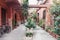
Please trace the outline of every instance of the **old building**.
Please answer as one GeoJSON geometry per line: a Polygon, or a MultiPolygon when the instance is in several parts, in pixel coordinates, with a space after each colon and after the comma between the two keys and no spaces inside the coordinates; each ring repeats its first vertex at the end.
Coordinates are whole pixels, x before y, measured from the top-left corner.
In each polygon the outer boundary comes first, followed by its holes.
{"type": "Polygon", "coordinates": [[[39,0],[38,5],[45,5],[43,8],[43,6],[37,10],[37,13],[39,13],[39,19],[44,19],[45,21],[45,26],[49,26],[53,25],[53,21],[51,16],[51,12],[50,14],[49,9],[52,4],[52,0],[42,0],[44,1],[40,1],[39,0]]]}
{"type": "Polygon", "coordinates": [[[19,22],[23,21],[22,11],[21,10],[21,6],[18,0],[0,0],[0,27],[2,27],[2,25],[6,25],[9,24],[9,25],[12,29],[15,28],[16,24],[21,23],[19,22]]]}
{"type": "Polygon", "coordinates": [[[31,8],[36,8],[36,12],[38,15],[39,19],[37,20],[44,19],[45,21],[44,27],[45,26],[51,26],[52,25],[53,27],[53,21],[50,11],[49,13],[49,9],[52,3],[52,0],[35,0],[37,1],[37,5],[36,3],[32,5],[33,1],[30,6],[29,4],[30,9],[31,8]]]}

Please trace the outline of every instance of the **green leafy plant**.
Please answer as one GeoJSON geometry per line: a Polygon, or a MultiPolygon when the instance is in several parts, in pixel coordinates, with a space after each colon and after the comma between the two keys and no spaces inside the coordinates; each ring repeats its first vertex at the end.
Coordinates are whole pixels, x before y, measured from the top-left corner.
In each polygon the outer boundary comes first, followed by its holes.
{"type": "Polygon", "coordinates": [[[60,38],[59,36],[57,40],[60,40],[60,38]]]}
{"type": "Polygon", "coordinates": [[[38,24],[41,28],[43,26],[44,22],[44,20],[42,18],[40,21],[39,19],[39,24],[38,24]]]}
{"type": "Polygon", "coordinates": [[[30,33],[26,33],[26,37],[30,37],[33,36],[33,33],[29,32],[30,33]]]}
{"type": "Polygon", "coordinates": [[[60,15],[60,1],[54,0],[53,0],[53,4],[50,9],[50,11],[54,16],[54,13],[56,17],[60,15]]]}
{"type": "Polygon", "coordinates": [[[22,15],[25,17],[23,18],[27,18],[28,14],[28,0],[23,0],[22,9],[22,15]]]}
{"type": "Polygon", "coordinates": [[[51,29],[48,25],[45,29],[46,31],[50,30],[51,32],[51,29]]]}
{"type": "Polygon", "coordinates": [[[37,18],[37,16],[35,12],[32,17],[35,19],[37,18]]]}
{"type": "Polygon", "coordinates": [[[60,28],[56,27],[55,28],[54,33],[58,34],[59,36],[60,34],[60,28]]]}
{"type": "MultiPolygon", "coordinates": [[[[60,0],[56,1],[58,0],[53,0],[53,4],[50,9],[50,11],[52,14],[53,16],[54,14],[54,20],[55,18],[54,23],[54,27],[55,25],[53,32],[59,35],[60,37],[60,29],[59,24],[60,24],[59,20],[60,22],[60,17],[57,16],[60,16],[60,0]]],[[[59,36],[58,40],[60,40],[60,38],[59,36]]]]}
{"type": "Polygon", "coordinates": [[[33,28],[35,28],[36,27],[35,22],[31,20],[31,19],[30,17],[27,21],[27,24],[25,26],[30,29],[33,28]]]}

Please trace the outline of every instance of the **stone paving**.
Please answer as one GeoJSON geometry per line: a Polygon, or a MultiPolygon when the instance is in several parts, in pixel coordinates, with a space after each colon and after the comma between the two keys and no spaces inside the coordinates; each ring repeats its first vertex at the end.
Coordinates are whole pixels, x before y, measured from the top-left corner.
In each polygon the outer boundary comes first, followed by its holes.
{"type": "Polygon", "coordinates": [[[6,34],[2,37],[1,36],[0,40],[23,40],[23,39],[25,35],[25,26],[23,24],[21,25],[10,33],[6,34]]]}
{"type": "MultiPolygon", "coordinates": [[[[24,40],[25,34],[25,30],[26,30],[24,25],[23,24],[21,25],[17,28],[11,32],[7,34],[5,34],[2,38],[1,36],[0,40],[24,40]]],[[[50,35],[48,34],[50,33],[48,33],[41,28],[36,28],[34,31],[34,35],[32,40],[57,40],[50,35]]]]}
{"type": "Polygon", "coordinates": [[[50,35],[48,34],[50,33],[48,33],[41,28],[37,28],[37,30],[34,30],[35,33],[33,37],[33,40],[57,40],[55,38],[50,35]]]}

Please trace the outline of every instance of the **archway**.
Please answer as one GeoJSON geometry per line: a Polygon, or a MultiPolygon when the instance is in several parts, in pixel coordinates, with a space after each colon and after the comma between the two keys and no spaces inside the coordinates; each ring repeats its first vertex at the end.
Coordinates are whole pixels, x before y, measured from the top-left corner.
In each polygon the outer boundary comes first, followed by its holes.
{"type": "Polygon", "coordinates": [[[2,25],[6,25],[6,9],[5,8],[1,8],[1,16],[2,14],[1,18],[2,20],[1,21],[2,25]]]}
{"type": "Polygon", "coordinates": [[[12,23],[12,27],[13,29],[16,28],[17,22],[17,16],[16,12],[13,16],[12,23]]]}

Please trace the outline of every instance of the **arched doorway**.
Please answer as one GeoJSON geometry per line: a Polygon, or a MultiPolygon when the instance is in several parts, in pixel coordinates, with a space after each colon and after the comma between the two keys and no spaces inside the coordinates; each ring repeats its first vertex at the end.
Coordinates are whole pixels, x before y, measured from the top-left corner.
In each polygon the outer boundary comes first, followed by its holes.
{"type": "Polygon", "coordinates": [[[15,13],[12,20],[12,27],[13,29],[16,28],[17,20],[17,15],[15,13]]]}
{"type": "Polygon", "coordinates": [[[6,9],[5,8],[1,8],[1,18],[2,20],[1,21],[2,25],[6,25],[6,9]]]}
{"type": "Polygon", "coordinates": [[[43,18],[44,24],[43,25],[43,29],[45,29],[45,25],[46,15],[46,10],[43,10],[43,18]]]}

